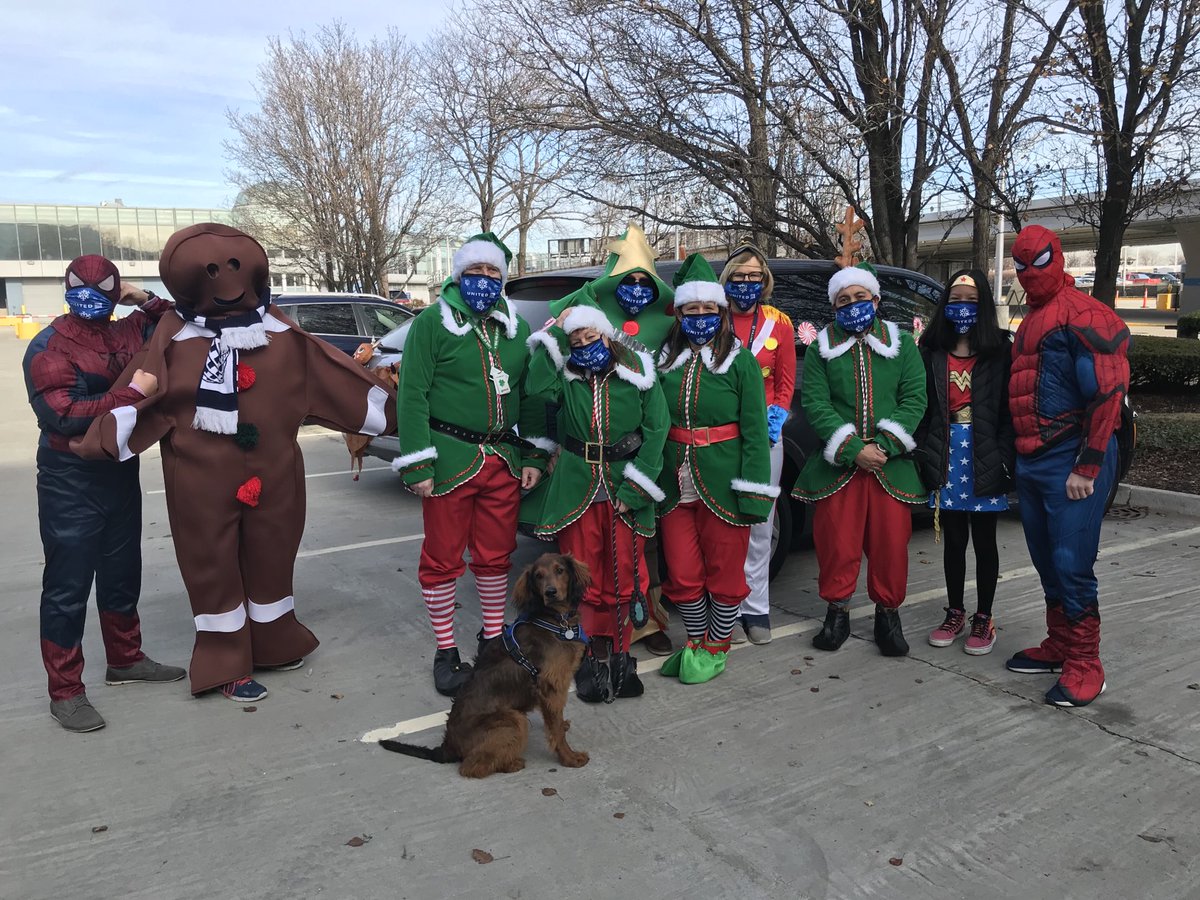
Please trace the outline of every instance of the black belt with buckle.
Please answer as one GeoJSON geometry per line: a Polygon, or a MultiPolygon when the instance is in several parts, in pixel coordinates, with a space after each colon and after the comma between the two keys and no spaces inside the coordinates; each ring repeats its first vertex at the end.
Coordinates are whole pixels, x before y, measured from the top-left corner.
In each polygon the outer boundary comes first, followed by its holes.
{"type": "Polygon", "coordinates": [[[498,432],[479,432],[464,428],[438,419],[429,418],[430,429],[445,434],[470,444],[484,445],[507,444],[523,449],[530,449],[534,445],[509,430],[498,432]]]}
{"type": "Polygon", "coordinates": [[[607,461],[617,461],[633,458],[643,443],[642,432],[636,431],[626,435],[613,444],[607,445],[596,442],[586,442],[569,435],[566,436],[563,446],[569,451],[581,457],[591,465],[599,465],[607,461]]]}

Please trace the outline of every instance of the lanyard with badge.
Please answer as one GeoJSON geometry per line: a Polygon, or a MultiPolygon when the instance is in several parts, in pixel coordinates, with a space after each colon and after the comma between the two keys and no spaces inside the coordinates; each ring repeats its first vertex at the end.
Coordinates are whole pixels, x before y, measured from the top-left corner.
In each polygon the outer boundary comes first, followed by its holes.
{"type": "Polygon", "coordinates": [[[496,397],[496,403],[497,423],[504,422],[503,397],[511,392],[510,378],[504,369],[498,353],[499,337],[499,327],[494,327],[489,339],[486,320],[482,322],[472,321],[471,326],[486,352],[489,366],[489,376],[492,382],[496,397]]]}

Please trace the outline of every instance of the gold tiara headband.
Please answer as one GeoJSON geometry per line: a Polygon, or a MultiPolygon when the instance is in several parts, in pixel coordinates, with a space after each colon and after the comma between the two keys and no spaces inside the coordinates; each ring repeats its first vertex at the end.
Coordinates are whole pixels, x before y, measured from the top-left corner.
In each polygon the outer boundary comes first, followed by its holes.
{"type": "Polygon", "coordinates": [[[973,287],[977,287],[975,280],[968,274],[964,274],[956,278],[951,286],[957,286],[961,285],[973,287]]]}

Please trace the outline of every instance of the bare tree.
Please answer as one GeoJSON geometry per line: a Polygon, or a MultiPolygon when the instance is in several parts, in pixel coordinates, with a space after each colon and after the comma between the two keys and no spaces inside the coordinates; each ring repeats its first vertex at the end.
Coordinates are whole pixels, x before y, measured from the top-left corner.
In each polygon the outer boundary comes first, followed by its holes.
{"type": "Polygon", "coordinates": [[[343,24],[334,23],[309,36],[302,34],[269,40],[267,59],[259,70],[258,112],[227,111],[235,138],[224,145],[234,168],[229,177],[243,190],[244,214],[268,243],[298,250],[303,267],[331,290],[360,290],[387,295],[387,273],[409,254],[424,256],[434,232],[430,220],[441,177],[426,148],[414,111],[420,80],[410,60],[413,51],[395,30],[361,44],[343,24]]]}
{"type": "Polygon", "coordinates": [[[1083,151],[1080,162],[1086,168],[1092,144],[1097,149],[1096,181],[1080,190],[1072,200],[1081,219],[1096,227],[1097,239],[1094,296],[1113,305],[1125,233],[1132,220],[1147,214],[1170,217],[1182,190],[1197,173],[1200,162],[1195,148],[1200,136],[1200,59],[1194,51],[1200,39],[1200,0],[1125,0],[1121,3],[1098,0],[1078,0],[1078,24],[1063,41],[1064,72],[1063,91],[1056,108],[1045,115],[1046,123],[1080,135],[1083,151]]]}

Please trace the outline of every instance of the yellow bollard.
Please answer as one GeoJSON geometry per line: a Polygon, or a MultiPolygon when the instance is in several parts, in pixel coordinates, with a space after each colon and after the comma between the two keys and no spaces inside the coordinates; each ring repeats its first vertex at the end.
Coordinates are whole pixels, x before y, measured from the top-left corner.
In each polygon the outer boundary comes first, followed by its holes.
{"type": "Polygon", "coordinates": [[[30,318],[23,318],[16,324],[16,337],[21,340],[31,340],[43,329],[43,324],[30,318]]]}

